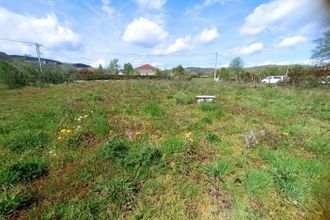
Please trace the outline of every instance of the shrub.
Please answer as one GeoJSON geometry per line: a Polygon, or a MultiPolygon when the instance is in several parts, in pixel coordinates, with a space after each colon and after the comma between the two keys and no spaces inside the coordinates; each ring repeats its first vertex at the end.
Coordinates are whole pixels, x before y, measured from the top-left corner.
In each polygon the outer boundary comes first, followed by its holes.
{"type": "Polygon", "coordinates": [[[264,194],[268,192],[271,184],[272,184],[272,180],[271,176],[267,173],[263,171],[255,170],[253,170],[248,176],[246,180],[245,186],[248,193],[254,195],[264,194]]]}
{"type": "Polygon", "coordinates": [[[42,131],[26,129],[24,130],[15,131],[11,133],[10,132],[9,138],[5,141],[4,145],[11,150],[16,152],[20,152],[25,150],[27,149],[31,149],[39,147],[42,147],[47,141],[47,136],[42,131]]]}
{"type": "Polygon", "coordinates": [[[7,88],[11,89],[18,88],[25,86],[26,84],[25,80],[22,74],[15,68],[10,64],[2,60],[0,60],[0,82],[1,82],[7,86],[7,88]]]}
{"type": "Polygon", "coordinates": [[[127,167],[146,167],[150,165],[159,163],[160,160],[162,156],[162,152],[158,149],[152,146],[147,146],[149,147],[145,147],[134,150],[136,151],[131,151],[124,160],[124,165],[127,167]]]}
{"type": "Polygon", "coordinates": [[[30,191],[20,187],[11,188],[7,187],[2,187],[0,190],[0,218],[13,212],[20,208],[24,207],[29,205],[31,201],[32,195],[30,191]]]}
{"type": "Polygon", "coordinates": [[[1,181],[5,183],[16,183],[22,181],[30,181],[38,178],[47,174],[48,170],[48,166],[46,163],[33,160],[29,159],[31,160],[25,160],[19,161],[8,166],[2,169],[0,172],[1,181]]]}
{"type": "Polygon", "coordinates": [[[143,108],[143,112],[147,115],[152,116],[160,116],[164,115],[164,111],[158,104],[154,103],[150,103],[148,104],[143,108]]]}
{"type": "Polygon", "coordinates": [[[111,159],[122,158],[126,156],[128,152],[129,148],[128,143],[125,141],[116,137],[109,141],[102,147],[101,152],[101,156],[104,160],[111,159]]]}

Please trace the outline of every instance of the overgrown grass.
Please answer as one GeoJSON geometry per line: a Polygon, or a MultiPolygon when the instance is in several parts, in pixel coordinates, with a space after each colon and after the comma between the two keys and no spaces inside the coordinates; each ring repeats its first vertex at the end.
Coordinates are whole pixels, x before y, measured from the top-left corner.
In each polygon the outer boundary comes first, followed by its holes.
{"type": "Polygon", "coordinates": [[[189,81],[104,81],[50,86],[42,88],[26,88],[18,90],[2,90],[0,94],[0,218],[41,219],[231,219],[285,219],[298,218],[318,219],[327,217],[329,190],[329,125],[330,111],[328,101],[330,97],[327,89],[297,89],[289,87],[271,87],[259,85],[217,83],[205,79],[189,81]],[[249,149],[245,147],[245,135],[252,131],[261,135],[256,138],[258,144],[249,149]],[[194,97],[199,94],[210,94],[218,97],[213,103],[197,104],[194,97]]]}

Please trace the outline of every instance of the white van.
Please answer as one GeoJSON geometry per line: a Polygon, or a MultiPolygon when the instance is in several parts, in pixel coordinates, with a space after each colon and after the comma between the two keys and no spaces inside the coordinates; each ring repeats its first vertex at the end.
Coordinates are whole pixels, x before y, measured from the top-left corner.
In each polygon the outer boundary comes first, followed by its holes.
{"type": "Polygon", "coordinates": [[[270,76],[266,78],[261,81],[263,83],[275,84],[283,81],[285,77],[286,76],[270,76]]]}

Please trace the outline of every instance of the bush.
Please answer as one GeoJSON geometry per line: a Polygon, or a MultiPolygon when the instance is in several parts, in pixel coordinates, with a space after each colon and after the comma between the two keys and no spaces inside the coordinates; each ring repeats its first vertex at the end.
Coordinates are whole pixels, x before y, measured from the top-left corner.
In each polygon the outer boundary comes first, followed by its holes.
{"type": "Polygon", "coordinates": [[[27,149],[32,149],[44,146],[44,145],[47,141],[47,136],[42,131],[25,129],[26,130],[13,131],[15,132],[10,133],[9,138],[5,141],[4,145],[12,151],[16,152],[20,152],[23,151],[27,149]]]}
{"type": "Polygon", "coordinates": [[[10,64],[2,60],[0,60],[0,82],[4,84],[5,84],[8,89],[13,89],[22,87],[26,85],[25,79],[24,78],[22,74],[15,68],[10,64]]]}
{"type": "Polygon", "coordinates": [[[160,116],[164,115],[164,111],[158,104],[154,103],[150,103],[148,104],[143,108],[143,112],[147,115],[152,116],[160,116]]]}
{"type": "Polygon", "coordinates": [[[46,163],[33,160],[22,160],[24,161],[19,161],[8,166],[2,169],[0,172],[1,181],[5,183],[16,183],[22,181],[30,181],[38,178],[47,174],[48,170],[48,166],[46,163]]]}
{"type": "Polygon", "coordinates": [[[16,188],[2,187],[0,190],[0,218],[13,212],[20,208],[22,208],[29,205],[31,202],[32,195],[30,191],[20,187],[16,188]]]}
{"type": "Polygon", "coordinates": [[[106,160],[109,159],[113,159],[122,158],[126,156],[128,152],[129,148],[128,144],[126,141],[122,140],[117,137],[115,137],[109,141],[102,147],[101,151],[101,155],[102,159],[106,160]]]}

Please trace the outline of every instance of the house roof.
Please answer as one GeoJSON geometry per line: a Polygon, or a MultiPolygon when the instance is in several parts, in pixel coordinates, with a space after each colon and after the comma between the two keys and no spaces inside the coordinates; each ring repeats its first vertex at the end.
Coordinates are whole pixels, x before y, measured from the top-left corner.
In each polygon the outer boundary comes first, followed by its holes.
{"type": "Polygon", "coordinates": [[[150,71],[155,70],[156,70],[156,68],[148,64],[144,64],[146,65],[143,65],[139,67],[136,68],[136,70],[141,71],[145,71],[152,70],[150,71]]]}

